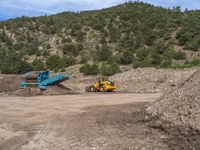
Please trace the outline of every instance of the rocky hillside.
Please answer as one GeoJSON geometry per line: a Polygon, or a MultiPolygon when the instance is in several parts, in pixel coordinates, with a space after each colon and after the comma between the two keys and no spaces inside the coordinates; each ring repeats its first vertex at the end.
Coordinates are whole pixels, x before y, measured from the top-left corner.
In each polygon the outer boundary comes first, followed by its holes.
{"type": "Polygon", "coordinates": [[[77,64],[84,64],[80,70],[86,74],[96,74],[101,73],[107,75],[111,75],[120,72],[120,65],[130,65],[135,68],[142,67],[170,67],[176,64],[184,64],[184,66],[200,65],[199,57],[200,39],[200,11],[189,11],[181,12],[179,7],[172,9],[166,9],[139,2],[133,3],[127,3],[110,8],[96,11],[78,12],[77,13],[67,12],[61,13],[56,15],[30,18],[24,17],[14,19],[2,22],[0,22],[0,69],[2,73],[20,73],[32,70],[39,70],[48,69],[56,71],[65,71],[65,68],[77,64]]]}

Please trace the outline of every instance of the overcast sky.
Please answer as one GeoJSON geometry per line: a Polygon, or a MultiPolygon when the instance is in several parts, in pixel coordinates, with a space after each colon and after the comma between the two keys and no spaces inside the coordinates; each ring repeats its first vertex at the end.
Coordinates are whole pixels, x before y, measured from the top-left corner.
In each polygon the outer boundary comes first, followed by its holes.
{"type": "MultiPolygon", "coordinates": [[[[11,18],[19,17],[24,15],[25,16],[38,16],[47,14],[47,15],[65,11],[74,11],[91,10],[104,8],[116,5],[122,3],[126,2],[128,0],[0,0],[0,20],[3,20],[11,18]]],[[[191,9],[200,9],[200,0],[144,0],[142,1],[147,2],[152,4],[161,6],[166,7],[181,6],[183,10],[184,9],[186,8],[191,9]]]]}

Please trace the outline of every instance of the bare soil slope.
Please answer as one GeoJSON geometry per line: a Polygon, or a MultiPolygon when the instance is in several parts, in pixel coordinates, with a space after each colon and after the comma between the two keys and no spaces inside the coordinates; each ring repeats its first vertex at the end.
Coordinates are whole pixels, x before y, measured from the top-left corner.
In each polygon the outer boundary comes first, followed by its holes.
{"type": "Polygon", "coordinates": [[[19,84],[19,83],[21,80],[21,76],[19,75],[1,75],[0,73],[0,94],[3,93],[15,91],[17,88],[18,90],[19,84]]]}

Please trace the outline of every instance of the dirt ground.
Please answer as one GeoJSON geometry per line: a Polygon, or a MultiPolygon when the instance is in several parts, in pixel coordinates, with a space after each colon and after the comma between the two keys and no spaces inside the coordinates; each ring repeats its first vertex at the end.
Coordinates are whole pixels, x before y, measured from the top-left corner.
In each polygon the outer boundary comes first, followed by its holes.
{"type": "Polygon", "coordinates": [[[91,84],[96,80],[96,76],[82,77],[75,77],[59,85],[53,86],[43,93],[39,92],[40,96],[36,96],[37,91],[32,91],[33,95],[29,94],[30,90],[25,90],[19,89],[18,84],[21,79],[19,75],[0,75],[0,150],[81,150],[175,150],[200,150],[200,131],[195,128],[185,126],[180,119],[189,117],[185,122],[193,123],[195,119],[199,120],[199,87],[199,74],[197,74],[197,68],[193,69],[179,70],[167,70],[150,68],[131,70],[111,77],[111,80],[115,81],[117,85],[121,85],[114,93],[84,93],[84,87],[91,84]],[[175,122],[181,122],[180,124],[173,124],[159,115],[151,115],[155,113],[158,114],[158,110],[164,110],[162,114],[169,114],[174,118],[175,122]],[[153,113],[149,113],[148,109],[152,107],[153,113]],[[190,117],[194,107],[194,117],[190,117]],[[24,97],[26,96],[35,96],[33,97],[24,97]]]}
{"type": "Polygon", "coordinates": [[[59,96],[20,97],[0,97],[0,150],[53,150],[57,149],[62,150],[141,150],[200,150],[200,131],[182,126],[171,126],[168,122],[164,123],[158,118],[155,118],[146,114],[146,108],[160,98],[163,94],[155,93],[150,94],[112,93],[108,93],[104,94],[83,94],[59,96]]]}
{"type": "Polygon", "coordinates": [[[70,149],[77,150],[92,150],[96,149],[98,150],[125,149],[123,150],[132,149],[167,149],[168,145],[162,140],[168,137],[156,129],[149,128],[147,123],[142,122],[142,117],[138,110],[143,109],[145,105],[157,99],[162,94],[82,94],[77,95],[56,96],[26,97],[0,97],[0,149],[5,150],[32,150],[36,149],[47,150],[56,150],[54,149],[66,150],[70,149]]]}

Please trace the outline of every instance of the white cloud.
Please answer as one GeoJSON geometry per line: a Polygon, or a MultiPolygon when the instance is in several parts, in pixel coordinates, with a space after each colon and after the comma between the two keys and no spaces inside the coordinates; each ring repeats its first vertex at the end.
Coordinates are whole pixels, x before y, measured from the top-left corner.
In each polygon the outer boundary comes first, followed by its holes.
{"type": "MultiPolygon", "coordinates": [[[[108,7],[116,5],[122,3],[126,1],[131,1],[129,0],[0,0],[0,16],[5,15],[9,16],[7,18],[11,18],[10,16],[15,17],[24,15],[29,16],[39,15],[52,14],[65,11],[73,11],[92,10],[99,9],[108,7]]],[[[192,9],[200,9],[200,0],[142,0],[144,1],[152,4],[166,7],[181,6],[182,6],[183,9],[187,8],[192,9]]],[[[136,0],[131,0],[134,1],[136,0]]]]}
{"type": "Polygon", "coordinates": [[[125,0],[1,0],[0,5],[0,7],[15,9],[27,10],[41,12],[51,13],[55,13],[59,11],[76,10],[74,11],[81,10],[98,9],[107,7],[112,6],[116,4],[118,4],[125,0]]]}
{"type": "MultiPolygon", "coordinates": [[[[7,8],[24,10],[28,10],[32,11],[50,13],[55,13],[60,11],[64,11],[71,10],[69,11],[75,10],[73,11],[81,10],[85,10],[98,9],[112,6],[129,0],[0,0],[0,7],[7,8]]],[[[200,3],[199,0],[143,0],[146,2],[153,3],[151,4],[159,5],[167,7],[170,7],[179,5],[185,8],[185,7],[194,8],[200,7],[200,3]]]]}

